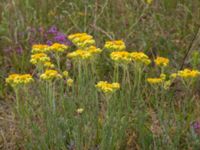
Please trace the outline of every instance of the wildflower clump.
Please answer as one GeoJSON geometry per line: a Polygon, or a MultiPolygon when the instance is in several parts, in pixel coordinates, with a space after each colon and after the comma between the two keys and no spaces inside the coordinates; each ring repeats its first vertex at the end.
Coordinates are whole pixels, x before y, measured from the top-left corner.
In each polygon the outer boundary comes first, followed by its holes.
{"type": "Polygon", "coordinates": [[[112,52],[110,55],[111,59],[116,62],[121,63],[130,63],[131,61],[130,53],[126,51],[114,51],[116,52],[112,52]]]}
{"type": "Polygon", "coordinates": [[[68,39],[72,41],[73,44],[80,48],[86,48],[90,46],[95,44],[95,41],[92,36],[85,33],[75,33],[77,34],[72,34],[68,36],[68,39]]]}
{"type": "Polygon", "coordinates": [[[67,48],[68,50],[68,46],[63,44],[57,43],[52,44],[50,47],[49,45],[48,51],[59,53],[60,52],[64,52],[67,48]]]}
{"type": "Polygon", "coordinates": [[[161,57],[157,57],[154,61],[157,66],[166,67],[169,63],[169,59],[167,58],[161,57]]]}
{"type": "Polygon", "coordinates": [[[73,59],[85,59],[83,60],[88,59],[92,57],[92,55],[90,52],[83,50],[79,50],[81,49],[77,50],[68,54],[67,57],[73,59]]]}
{"type": "Polygon", "coordinates": [[[147,82],[153,85],[155,85],[162,84],[165,80],[166,79],[166,75],[165,74],[161,74],[160,77],[156,78],[147,78],[147,82]]]}
{"type": "Polygon", "coordinates": [[[42,75],[41,73],[40,78],[43,80],[47,80],[47,81],[55,79],[60,79],[63,77],[57,72],[59,71],[53,70],[46,70],[42,75]]]}
{"type": "Polygon", "coordinates": [[[45,44],[34,44],[32,47],[32,48],[31,52],[34,53],[44,53],[48,52],[48,50],[49,46],[45,44]]]}
{"type": "Polygon", "coordinates": [[[96,88],[103,92],[103,93],[110,94],[108,93],[113,93],[114,92],[120,88],[120,84],[115,82],[116,83],[109,83],[106,81],[101,81],[96,84],[96,88]]]}
{"type": "Polygon", "coordinates": [[[107,41],[104,46],[104,48],[109,50],[112,51],[121,51],[126,49],[125,43],[121,40],[117,40],[113,41],[107,41]]]}
{"type": "Polygon", "coordinates": [[[48,54],[42,53],[39,53],[31,55],[31,57],[30,62],[35,65],[39,64],[43,64],[43,63],[51,61],[50,60],[50,58],[46,55],[48,54]]]}
{"type": "Polygon", "coordinates": [[[130,53],[130,56],[133,61],[133,62],[140,63],[147,65],[148,65],[152,62],[151,61],[147,55],[142,52],[134,52],[130,53]]]}
{"type": "Polygon", "coordinates": [[[6,79],[6,83],[11,85],[13,88],[21,85],[25,85],[30,83],[34,81],[31,75],[29,74],[13,74],[9,75],[6,79]]]}
{"type": "Polygon", "coordinates": [[[191,78],[195,78],[199,76],[200,76],[200,72],[197,70],[183,69],[185,70],[178,71],[177,76],[182,78],[185,79],[191,78]]]}

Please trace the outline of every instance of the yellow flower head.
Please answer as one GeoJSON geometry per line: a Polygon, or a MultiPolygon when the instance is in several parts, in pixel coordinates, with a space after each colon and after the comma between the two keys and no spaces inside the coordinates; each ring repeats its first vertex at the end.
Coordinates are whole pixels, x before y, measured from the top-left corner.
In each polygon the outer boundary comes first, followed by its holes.
{"type": "Polygon", "coordinates": [[[45,61],[47,62],[44,62],[44,67],[47,68],[54,68],[56,66],[54,64],[49,61],[45,61]]]}
{"type": "Polygon", "coordinates": [[[90,52],[83,50],[77,50],[73,52],[72,52],[67,55],[68,58],[77,59],[89,59],[93,56],[92,55],[90,52]]]}
{"type": "Polygon", "coordinates": [[[77,47],[82,48],[83,48],[83,49],[95,44],[95,41],[92,36],[85,33],[75,33],[77,34],[72,34],[68,36],[68,39],[72,41],[72,43],[76,45],[77,47]]]}
{"type": "Polygon", "coordinates": [[[69,75],[68,71],[63,71],[63,73],[62,73],[64,78],[67,78],[69,75]]]}
{"type": "Polygon", "coordinates": [[[9,75],[6,79],[6,83],[11,85],[12,87],[16,87],[20,85],[25,85],[29,83],[34,81],[31,75],[29,74],[13,74],[9,75]]]}
{"type": "Polygon", "coordinates": [[[154,0],[146,0],[146,3],[149,5],[151,5],[153,1],[154,0]]]}
{"type": "Polygon", "coordinates": [[[41,73],[40,78],[43,80],[51,80],[56,79],[60,79],[63,77],[57,72],[59,71],[53,70],[47,70],[42,74],[41,73]]]}
{"type": "Polygon", "coordinates": [[[72,81],[74,80],[70,78],[67,80],[67,84],[70,88],[72,86],[74,81],[72,81]]]}
{"type": "Polygon", "coordinates": [[[79,108],[75,111],[79,114],[82,114],[84,110],[83,108],[79,108]]]}
{"type": "Polygon", "coordinates": [[[45,44],[36,44],[32,46],[32,48],[31,52],[34,53],[44,53],[48,51],[48,48],[49,46],[45,44]]]}
{"type": "Polygon", "coordinates": [[[161,74],[160,77],[156,78],[147,78],[147,82],[153,85],[158,85],[164,83],[165,79],[166,79],[166,75],[165,74],[161,74]]]}
{"type": "Polygon", "coordinates": [[[178,76],[182,78],[187,78],[185,79],[190,78],[194,78],[200,76],[200,72],[197,70],[183,69],[185,70],[178,71],[177,76],[178,76]]]}
{"type": "Polygon", "coordinates": [[[103,51],[99,48],[94,47],[96,46],[91,46],[86,49],[89,53],[94,54],[98,54],[102,52],[103,51]]]}
{"type": "Polygon", "coordinates": [[[163,66],[164,67],[168,65],[169,63],[169,59],[167,58],[161,57],[157,57],[154,61],[157,66],[163,66]]]}
{"type": "Polygon", "coordinates": [[[131,62],[131,60],[130,53],[126,51],[115,51],[111,53],[110,56],[113,61],[121,63],[127,63],[131,62]]]}
{"type": "Polygon", "coordinates": [[[170,76],[170,78],[175,79],[176,78],[178,74],[176,73],[172,73],[170,76]]]}
{"type": "Polygon", "coordinates": [[[67,46],[63,44],[57,43],[52,44],[54,45],[49,46],[48,50],[54,52],[64,52],[67,48],[68,50],[68,46],[67,46]]]}
{"type": "Polygon", "coordinates": [[[35,65],[38,64],[44,64],[42,63],[50,61],[50,58],[44,53],[39,53],[31,55],[31,59],[30,62],[35,65]]]}
{"type": "Polygon", "coordinates": [[[163,83],[163,80],[160,78],[147,78],[147,82],[151,84],[158,84],[163,83]]]}
{"type": "Polygon", "coordinates": [[[112,51],[121,51],[126,49],[125,43],[121,40],[116,40],[114,41],[107,41],[104,46],[104,48],[112,51]]]}
{"type": "Polygon", "coordinates": [[[97,88],[103,92],[106,93],[112,93],[120,88],[120,84],[118,83],[109,83],[106,81],[101,81],[96,84],[96,88],[97,88]]]}
{"type": "Polygon", "coordinates": [[[146,64],[144,65],[148,65],[152,62],[151,61],[147,55],[142,52],[134,52],[130,53],[131,58],[134,62],[141,63],[146,64]]]}

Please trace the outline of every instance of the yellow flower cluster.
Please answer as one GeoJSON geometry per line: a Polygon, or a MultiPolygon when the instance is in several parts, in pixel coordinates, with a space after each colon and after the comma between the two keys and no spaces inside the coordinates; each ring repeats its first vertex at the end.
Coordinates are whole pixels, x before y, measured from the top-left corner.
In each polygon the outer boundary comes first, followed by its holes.
{"type": "Polygon", "coordinates": [[[32,46],[32,48],[31,52],[34,53],[44,53],[48,51],[49,46],[45,44],[36,44],[32,46]]]}
{"type": "Polygon", "coordinates": [[[72,43],[76,45],[77,47],[82,48],[87,48],[87,47],[95,44],[95,41],[92,36],[87,34],[88,33],[75,33],[77,34],[72,34],[68,36],[68,39],[72,41],[72,43]]]}
{"type": "Polygon", "coordinates": [[[31,59],[30,62],[35,65],[38,64],[42,64],[46,62],[49,62],[50,60],[50,58],[46,55],[48,54],[42,53],[38,53],[31,55],[31,59]]]}
{"type": "Polygon", "coordinates": [[[181,77],[182,78],[187,78],[185,79],[190,78],[194,78],[198,76],[200,76],[200,72],[197,70],[183,69],[185,70],[178,71],[177,76],[181,77]]]}
{"type": "Polygon", "coordinates": [[[150,5],[151,4],[153,3],[153,0],[146,0],[146,3],[150,5]]]}
{"type": "Polygon", "coordinates": [[[165,74],[161,74],[160,77],[156,78],[147,78],[147,82],[153,85],[155,85],[160,84],[164,82],[166,78],[166,75],[165,74]]]}
{"type": "Polygon", "coordinates": [[[130,53],[126,51],[115,51],[110,54],[111,59],[117,62],[122,63],[130,63],[131,61],[130,53]]]}
{"type": "Polygon", "coordinates": [[[177,77],[177,73],[172,73],[170,76],[170,78],[175,79],[177,77]]]}
{"type": "Polygon", "coordinates": [[[47,70],[42,74],[41,73],[40,78],[43,80],[51,80],[56,79],[60,79],[63,77],[57,72],[59,71],[53,70],[47,70]]]}
{"type": "Polygon", "coordinates": [[[72,86],[74,81],[72,81],[74,80],[70,78],[68,79],[67,80],[67,84],[70,88],[72,86]]]}
{"type": "Polygon", "coordinates": [[[62,74],[64,78],[67,78],[69,76],[69,72],[67,71],[63,71],[63,73],[62,74]]]}
{"type": "Polygon", "coordinates": [[[68,50],[68,46],[67,46],[63,44],[57,43],[52,44],[54,45],[49,46],[48,51],[57,52],[64,52],[67,48],[68,50]]]}
{"type": "Polygon", "coordinates": [[[134,62],[141,63],[146,64],[144,65],[148,65],[152,62],[151,61],[147,55],[142,52],[134,52],[130,53],[131,58],[134,62]]]}
{"type": "Polygon", "coordinates": [[[167,58],[161,57],[157,57],[154,61],[157,66],[161,66],[164,67],[168,65],[169,63],[169,59],[167,58]]]}
{"type": "Polygon", "coordinates": [[[97,88],[103,92],[106,93],[112,93],[120,88],[120,84],[118,83],[109,83],[106,81],[101,81],[96,84],[96,88],[97,88]]]}
{"type": "Polygon", "coordinates": [[[29,74],[13,74],[9,75],[6,79],[6,83],[10,84],[12,87],[16,87],[20,85],[24,85],[29,83],[33,81],[33,79],[31,75],[29,74]]]}
{"type": "Polygon", "coordinates": [[[67,71],[63,71],[62,74],[64,79],[68,79],[67,80],[66,82],[69,87],[71,87],[72,86],[74,81],[72,81],[74,80],[69,77],[69,72],[67,71]]]}
{"type": "Polygon", "coordinates": [[[82,114],[84,110],[83,108],[79,108],[75,111],[79,114],[82,114]]]}
{"type": "Polygon", "coordinates": [[[54,68],[55,66],[52,62],[48,61],[44,62],[44,67],[47,68],[54,68]]]}
{"type": "Polygon", "coordinates": [[[87,59],[91,58],[92,54],[90,52],[83,50],[79,50],[81,49],[77,50],[68,54],[67,56],[68,58],[77,59],[87,59]]]}
{"type": "Polygon", "coordinates": [[[98,54],[102,52],[102,50],[101,49],[94,46],[91,46],[86,49],[89,53],[94,54],[98,54]]]}
{"type": "Polygon", "coordinates": [[[112,51],[121,51],[126,49],[125,43],[121,40],[116,40],[114,41],[107,41],[104,46],[104,48],[112,51]]]}
{"type": "Polygon", "coordinates": [[[88,47],[88,48],[84,50],[80,49],[77,50],[68,54],[67,56],[68,58],[77,59],[88,59],[92,57],[93,55],[101,53],[103,51],[100,49],[95,47],[95,46],[92,46],[88,47]]]}

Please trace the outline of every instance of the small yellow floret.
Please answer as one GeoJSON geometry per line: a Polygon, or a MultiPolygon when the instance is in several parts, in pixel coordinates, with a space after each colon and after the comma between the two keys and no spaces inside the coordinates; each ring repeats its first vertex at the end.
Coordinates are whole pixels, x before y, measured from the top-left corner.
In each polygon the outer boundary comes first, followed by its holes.
{"type": "Polygon", "coordinates": [[[76,45],[77,47],[82,48],[86,48],[90,46],[95,44],[95,41],[92,36],[87,34],[88,33],[75,33],[77,34],[72,34],[68,36],[68,39],[72,41],[72,43],[76,45]]]}
{"type": "Polygon", "coordinates": [[[166,79],[166,75],[165,74],[161,74],[160,77],[156,78],[147,78],[147,82],[153,85],[156,85],[164,83],[165,79],[166,79]]]}
{"type": "Polygon", "coordinates": [[[120,88],[120,84],[118,83],[109,83],[106,81],[101,81],[96,84],[96,88],[97,88],[103,92],[106,93],[112,93],[120,88]]]}
{"type": "Polygon", "coordinates": [[[168,65],[169,63],[169,59],[167,58],[161,57],[157,57],[154,61],[157,66],[163,66],[164,67],[168,65]]]}
{"type": "Polygon", "coordinates": [[[53,70],[47,70],[42,74],[41,73],[40,78],[43,80],[51,80],[56,79],[60,79],[63,77],[57,72],[59,71],[53,70]]]}
{"type": "Polygon", "coordinates": [[[115,51],[111,53],[110,56],[113,61],[121,63],[127,63],[131,62],[131,60],[130,53],[126,51],[115,51]]]}
{"type": "Polygon", "coordinates": [[[49,61],[45,62],[44,63],[44,67],[47,68],[54,68],[56,66],[54,64],[49,61]]]}
{"type": "Polygon", "coordinates": [[[50,61],[50,58],[46,55],[48,54],[42,53],[39,53],[31,55],[31,59],[30,62],[35,65],[38,64],[44,64],[42,63],[46,62],[50,61]]]}
{"type": "Polygon", "coordinates": [[[72,80],[71,78],[67,80],[67,84],[70,88],[72,86],[74,81],[73,82],[73,78],[72,80]]]}
{"type": "Polygon", "coordinates": [[[57,43],[52,44],[54,45],[49,46],[48,50],[49,48],[49,51],[56,52],[64,52],[67,48],[68,50],[68,46],[67,46],[63,44],[57,43]]]}
{"type": "Polygon", "coordinates": [[[91,46],[86,49],[89,53],[94,54],[98,54],[102,52],[102,50],[101,49],[94,46],[91,46]]]}
{"type": "Polygon", "coordinates": [[[85,50],[77,50],[73,52],[72,52],[67,55],[68,58],[77,59],[88,59],[92,57],[92,54],[89,52],[85,50]]]}
{"type": "Polygon", "coordinates": [[[67,78],[69,75],[68,71],[63,71],[63,73],[62,73],[64,78],[67,78]]]}
{"type": "Polygon", "coordinates": [[[170,76],[170,78],[175,79],[176,78],[178,74],[176,73],[172,73],[170,76]]]}
{"type": "Polygon", "coordinates": [[[151,61],[147,55],[142,52],[133,52],[129,55],[131,55],[131,59],[135,62],[140,63],[144,63],[142,64],[148,65],[152,62],[151,61]]]}
{"type": "Polygon", "coordinates": [[[104,48],[112,51],[121,51],[126,49],[125,43],[121,40],[116,40],[114,41],[107,41],[104,46],[104,48]]]}
{"type": "Polygon", "coordinates": [[[153,0],[146,0],[146,2],[148,5],[152,4],[153,0]]]}
{"type": "Polygon", "coordinates": [[[45,44],[36,44],[32,46],[32,48],[31,52],[34,53],[44,53],[48,51],[48,48],[49,46],[45,44]]]}
{"type": "Polygon", "coordinates": [[[84,110],[83,108],[79,108],[75,111],[79,114],[82,114],[84,110]]]}

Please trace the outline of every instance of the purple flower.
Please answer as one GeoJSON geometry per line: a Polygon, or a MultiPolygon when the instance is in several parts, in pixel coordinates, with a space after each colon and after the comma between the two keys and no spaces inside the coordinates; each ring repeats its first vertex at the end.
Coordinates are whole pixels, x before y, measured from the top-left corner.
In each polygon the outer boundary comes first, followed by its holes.
{"type": "Polygon", "coordinates": [[[200,135],[200,122],[198,121],[193,121],[195,122],[191,123],[191,126],[194,131],[197,135],[200,135]]]}
{"type": "Polygon", "coordinates": [[[16,52],[19,54],[22,54],[23,50],[24,49],[20,46],[16,48],[16,52]]]}
{"type": "Polygon", "coordinates": [[[36,32],[36,29],[33,27],[29,27],[28,30],[28,32],[36,32]]]}
{"type": "Polygon", "coordinates": [[[55,41],[58,42],[65,42],[66,40],[66,35],[62,33],[59,32],[54,38],[55,41]]]}
{"type": "Polygon", "coordinates": [[[43,27],[39,27],[38,31],[40,31],[38,32],[43,34],[45,30],[43,27]]]}
{"type": "Polygon", "coordinates": [[[4,52],[8,53],[12,51],[12,47],[10,45],[8,48],[7,46],[4,50],[4,52]]]}
{"type": "Polygon", "coordinates": [[[50,40],[49,40],[45,43],[50,46],[51,45],[54,43],[50,40]]]}
{"type": "Polygon", "coordinates": [[[47,32],[47,33],[52,34],[57,34],[58,30],[56,26],[52,26],[47,32]]]}
{"type": "Polygon", "coordinates": [[[196,121],[192,123],[192,126],[195,130],[200,129],[200,123],[197,121],[196,121]]]}

